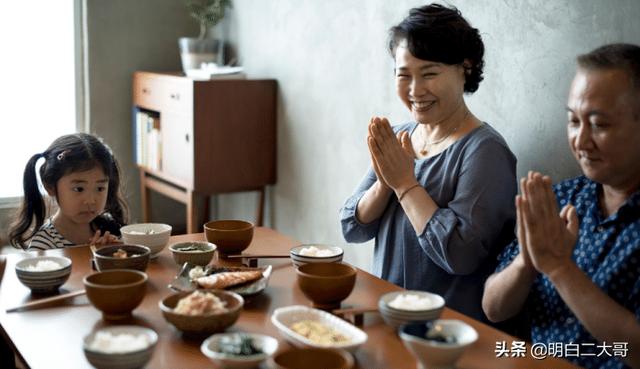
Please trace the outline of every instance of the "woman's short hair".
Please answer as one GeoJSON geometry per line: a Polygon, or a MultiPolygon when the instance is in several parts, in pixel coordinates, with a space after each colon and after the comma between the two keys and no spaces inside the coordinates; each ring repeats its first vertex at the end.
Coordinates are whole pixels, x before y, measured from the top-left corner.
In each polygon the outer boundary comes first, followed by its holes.
{"type": "Polygon", "coordinates": [[[470,66],[466,67],[464,91],[470,93],[475,92],[483,79],[484,55],[484,45],[478,30],[472,27],[462,15],[460,11],[454,7],[449,8],[438,4],[431,4],[421,7],[411,9],[408,16],[401,22],[390,29],[389,50],[393,56],[398,46],[405,42],[408,49],[412,55],[420,59],[452,65],[461,64],[466,60],[470,61],[470,66]]]}
{"type": "Polygon", "coordinates": [[[577,57],[577,63],[581,68],[590,69],[620,69],[625,71],[631,79],[636,90],[640,92],[640,46],[632,44],[618,43],[604,45],[595,49],[590,52],[577,57]]]}

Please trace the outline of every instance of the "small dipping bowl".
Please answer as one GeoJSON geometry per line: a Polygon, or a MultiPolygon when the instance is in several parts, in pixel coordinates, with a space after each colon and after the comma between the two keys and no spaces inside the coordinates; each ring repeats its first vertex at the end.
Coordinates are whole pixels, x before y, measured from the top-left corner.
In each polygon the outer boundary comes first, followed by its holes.
{"type": "Polygon", "coordinates": [[[407,348],[415,357],[424,369],[452,369],[467,347],[474,343],[478,338],[478,334],[476,330],[466,323],[460,320],[435,320],[429,323],[411,324],[401,326],[399,330],[399,335],[403,343],[407,348]],[[445,342],[448,340],[453,342],[445,342]]]}
{"type": "Polygon", "coordinates": [[[219,367],[225,369],[245,369],[256,368],[274,354],[278,347],[278,342],[275,338],[266,335],[251,333],[223,333],[212,335],[203,342],[201,346],[201,352],[219,367]],[[251,339],[254,347],[263,353],[249,355],[240,355],[221,352],[220,346],[225,342],[242,340],[242,337],[251,339]]]}

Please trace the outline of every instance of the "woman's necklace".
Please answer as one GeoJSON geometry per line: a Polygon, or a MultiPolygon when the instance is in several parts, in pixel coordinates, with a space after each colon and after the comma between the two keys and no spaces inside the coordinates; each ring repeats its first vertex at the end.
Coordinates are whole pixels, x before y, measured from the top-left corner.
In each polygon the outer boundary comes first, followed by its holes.
{"type": "Polygon", "coordinates": [[[427,148],[428,146],[432,146],[440,143],[444,141],[457,131],[459,127],[463,124],[467,117],[469,113],[468,110],[465,114],[465,115],[458,125],[457,125],[452,129],[443,137],[433,141],[429,141],[426,136],[426,135],[423,130],[424,139],[424,143],[421,150],[420,149],[420,154],[423,156],[427,155],[428,151],[427,148]]]}

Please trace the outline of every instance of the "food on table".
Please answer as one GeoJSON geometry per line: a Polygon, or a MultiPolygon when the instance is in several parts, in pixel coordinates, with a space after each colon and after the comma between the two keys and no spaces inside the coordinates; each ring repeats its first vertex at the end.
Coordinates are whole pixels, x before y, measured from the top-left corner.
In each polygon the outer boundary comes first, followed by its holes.
{"type": "Polygon", "coordinates": [[[112,257],[121,259],[125,259],[125,258],[138,256],[140,254],[128,254],[126,250],[118,248],[112,255],[112,257]]]}
{"type": "Polygon", "coordinates": [[[222,289],[233,286],[256,280],[262,278],[262,272],[259,270],[254,270],[250,271],[225,272],[209,275],[210,276],[199,277],[196,281],[199,286],[209,289],[222,289]]]}
{"type": "Polygon", "coordinates": [[[352,340],[344,335],[330,327],[317,321],[311,320],[303,320],[293,324],[290,328],[295,332],[305,337],[316,344],[327,346],[343,343],[348,343],[352,340]]]}
{"type": "Polygon", "coordinates": [[[113,253],[113,257],[116,258],[127,258],[127,252],[125,250],[121,249],[117,249],[117,251],[113,253]]]}
{"type": "Polygon", "coordinates": [[[328,257],[337,255],[338,253],[333,250],[329,249],[324,249],[318,248],[314,246],[308,246],[310,247],[305,247],[300,250],[299,253],[301,256],[322,257],[328,257]]]}
{"type": "Polygon", "coordinates": [[[187,315],[197,315],[212,314],[222,312],[226,310],[226,303],[213,294],[208,292],[194,291],[194,292],[179,300],[177,305],[174,310],[175,313],[187,315]]]}
{"type": "Polygon", "coordinates": [[[126,333],[118,334],[114,334],[107,332],[98,331],[91,342],[89,343],[88,348],[93,351],[97,351],[105,353],[124,353],[138,351],[147,348],[150,344],[149,337],[146,335],[135,335],[126,333]]]}
{"type": "Polygon", "coordinates": [[[182,252],[196,252],[209,251],[209,248],[205,245],[194,243],[180,247],[176,247],[176,250],[182,252]]]}
{"type": "Polygon", "coordinates": [[[262,354],[263,352],[261,349],[255,346],[253,338],[247,335],[240,334],[238,335],[224,336],[219,340],[217,351],[221,353],[238,356],[247,356],[251,355],[262,354]]]}
{"type": "Polygon", "coordinates": [[[425,336],[425,339],[431,341],[444,344],[453,344],[457,343],[456,337],[452,335],[448,335],[443,332],[441,326],[436,325],[428,330],[425,336]]]}
{"type": "Polygon", "coordinates": [[[195,280],[201,277],[206,276],[206,273],[204,269],[200,266],[196,266],[189,270],[189,277],[191,280],[195,280]]]}
{"type": "Polygon", "coordinates": [[[25,270],[31,272],[40,272],[51,271],[61,269],[63,268],[63,266],[56,262],[51,260],[40,260],[34,265],[29,265],[25,267],[25,270]]]}
{"type": "Polygon", "coordinates": [[[428,296],[422,296],[414,294],[408,293],[406,294],[400,294],[395,297],[388,305],[393,308],[403,310],[425,310],[434,308],[436,304],[435,300],[428,296]]]}
{"type": "Polygon", "coordinates": [[[152,229],[146,229],[148,230],[141,231],[137,231],[133,230],[129,232],[128,233],[132,235],[151,235],[156,233],[156,231],[152,229]]]}

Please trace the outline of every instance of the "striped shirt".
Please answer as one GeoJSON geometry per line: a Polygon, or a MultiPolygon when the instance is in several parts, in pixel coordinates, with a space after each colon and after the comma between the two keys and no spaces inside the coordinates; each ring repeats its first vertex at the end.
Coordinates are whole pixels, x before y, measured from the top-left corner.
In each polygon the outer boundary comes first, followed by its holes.
{"type": "Polygon", "coordinates": [[[30,240],[28,248],[30,250],[41,250],[61,248],[72,246],[76,244],[68,240],[57,231],[51,219],[49,219],[36,233],[30,240]]]}

